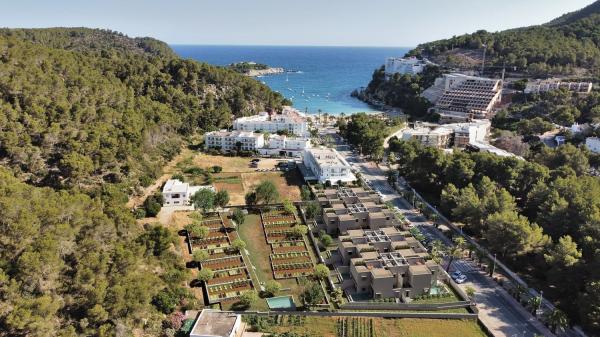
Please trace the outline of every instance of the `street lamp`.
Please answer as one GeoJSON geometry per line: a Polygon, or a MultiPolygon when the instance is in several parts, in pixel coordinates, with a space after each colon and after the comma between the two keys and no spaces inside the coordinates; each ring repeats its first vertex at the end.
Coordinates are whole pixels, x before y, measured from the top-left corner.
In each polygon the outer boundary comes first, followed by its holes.
{"type": "Polygon", "coordinates": [[[493,268],[492,268],[490,276],[493,277],[495,271],[496,263],[496,253],[494,253],[493,268]]]}

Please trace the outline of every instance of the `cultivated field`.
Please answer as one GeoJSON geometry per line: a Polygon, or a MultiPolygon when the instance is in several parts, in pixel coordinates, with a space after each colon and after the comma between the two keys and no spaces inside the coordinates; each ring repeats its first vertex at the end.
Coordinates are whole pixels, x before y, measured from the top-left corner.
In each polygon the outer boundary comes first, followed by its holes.
{"type": "Polygon", "coordinates": [[[304,317],[280,316],[272,327],[267,330],[274,333],[293,332],[301,335],[331,337],[482,337],[486,336],[475,321],[424,319],[399,319],[339,317],[304,317]]]}

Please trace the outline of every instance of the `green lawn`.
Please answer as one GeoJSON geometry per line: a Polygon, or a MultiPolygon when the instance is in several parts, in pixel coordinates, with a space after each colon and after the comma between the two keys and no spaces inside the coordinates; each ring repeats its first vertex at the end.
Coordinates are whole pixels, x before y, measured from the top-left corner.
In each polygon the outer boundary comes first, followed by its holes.
{"type": "MultiPolygon", "coordinates": [[[[247,215],[245,221],[238,229],[238,233],[241,239],[246,242],[246,248],[250,254],[246,256],[255,268],[248,266],[249,269],[253,269],[257,278],[259,283],[254,286],[260,291],[260,285],[274,279],[270,263],[270,258],[271,250],[270,245],[266,242],[259,214],[251,214],[247,215]]],[[[276,281],[281,284],[282,291],[278,295],[291,295],[293,296],[297,306],[300,306],[299,295],[303,290],[303,285],[300,285],[296,279],[280,279],[276,281]]],[[[252,308],[261,310],[266,309],[266,302],[261,299],[261,308],[252,308]],[[264,302],[264,308],[262,306],[264,302]]],[[[311,251],[311,255],[314,262],[314,257],[311,251]]],[[[305,242],[309,248],[308,243],[308,239],[305,242]]]]}

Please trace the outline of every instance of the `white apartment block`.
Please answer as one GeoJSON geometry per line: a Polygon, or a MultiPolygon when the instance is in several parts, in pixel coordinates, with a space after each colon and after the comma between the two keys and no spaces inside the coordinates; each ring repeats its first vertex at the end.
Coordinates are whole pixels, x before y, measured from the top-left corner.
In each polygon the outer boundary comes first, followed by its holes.
{"type": "Polygon", "coordinates": [[[246,131],[232,131],[223,130],[206,133],[204,136],[205,149],[218,149],[222,151],[234,151],[238,150],[247,151],[255,151],[264,147],[265,142],[263,133],[258,133],[246,131]]]}
{"type": "Polygon", "coordinates": [[[449,146],[452,136],[453,132],[451,129],[443,127],[432,129],[425,127],[416,127],[418,128],[408,129],[402,133],[402,140],[409,140],[413,139],[416,140],[424,145],[439,148],[445,148],[449,146]]]}
{"type": "Polygon", "coordinates": [[[528,83],[524,91],[527,94],[546,92],[563,89],[573,92],[586,94],[591,92],[593,86],[592,82],[562,82],[559,80],[555,80],[551,79],[549,80],[540,80],[528,83]]]}
{"type": "Polygon", "coordinates": [[[214,186],[192,186],[187,183],[182,182],[176,179],[169,179],[165,184],[162,191],[162,195],[164,200],[163,206],[183,206],[190,205],[190,201],[192,196],[197,192],[202,189],[209,189],[215,191],[214,186]]]}
{"type": "Polygon", "coordinates": [[[303,165],[314,175],[314,179],[318,180],[320,183],[324,183],[328,181],[332,184],[337,185],[338,181],[347,182],[351,182],[356,180],[356,178],[352,172],[350,164],[334,149],[321,147],[322,148],[312,148],[308,149],[303,152],[303,165]]]}
{"type": "Polygon", "coordinates": [[[289,106],[285,106],[280,114],[270,114],[266,112],[262,112],[257,115],[239,118],[233,121],[233,127],[235,130],[252,132],[257,131],[272,133],[276,133],[279,131],[286,131],[300,137],[306,137],[309,133],[307,118],[297,110],[289,106]]]}
{"type": "Polygon", "coordinates": [[[276,134],[271,134],[266,142],[264,147],[258,150],[261,155],[268,156],[297,157],[302,157],[302,152],[312,146],[309,138],[281,136],[276,134]]]}
{"type": "Polygon", "coordinates": [[[414,139],[420,142],[424,145],[439,148],[446,148],[451,145],[455,147],[463,148],[470,144],[481,143],[485,143],[491,128],[491,122],[488,120],[475,120],[468,123],[455,123],[442,125],[425,123],[420,123],[414,128],[405,130],[402,135],[402,140],[407,140],[414,139]]]}
{"type": "Polygon", "coordinates": [[[429,62],[419,59],[415,57],[404,58],[400,57],[390,57],[386,59],[385,66],[385,74],[387,78],[397,73],[401,74],[405,74],[414,75],[422,72],[426,66],[429,62]]]}

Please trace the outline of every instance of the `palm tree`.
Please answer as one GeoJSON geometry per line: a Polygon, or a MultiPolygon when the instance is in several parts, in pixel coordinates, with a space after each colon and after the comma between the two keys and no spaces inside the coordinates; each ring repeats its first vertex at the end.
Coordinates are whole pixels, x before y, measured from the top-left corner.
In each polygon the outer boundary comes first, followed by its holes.
{"type": "Polygon", "coordinates": [[[537,311],[541,305],[542,298],[539,296],[534,296],[536,297],[531,297],[528,301],[528,305],[531,311],[534,315],[535,316],[537,316],[536,310],[537,311]]]}
{"type": "Polygon", "coordinates": [[[448,253],[450,257],[450,260],[447,267],[446,272],[449,272],[452,262],[456,259],[460,259],[463,257],[464,253],[464,249],[466,244],[466,240],[462,237],[457,237],[453,239],[454,245],[450,249],[448,253]]]}
{"type": "Polygon", "coordinates": [[[556,333],[558,329],[562,329],[568,325],[568,319],[565,313],[558,309],[555,309],[546,315],[546,319],[551,328],[553,333],[556,333]]]}
{"type": "Polygon", "coordinates": [[[431,250],[431,254],[433,262],[434,261],[438,264],[440,264],[442,260],[442,255],[445,249],[445,247],[441,241],[439,240],[434,240],[432,243],[431,250]]]}

